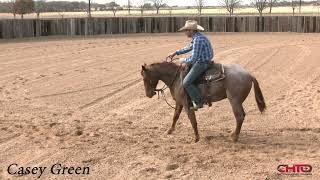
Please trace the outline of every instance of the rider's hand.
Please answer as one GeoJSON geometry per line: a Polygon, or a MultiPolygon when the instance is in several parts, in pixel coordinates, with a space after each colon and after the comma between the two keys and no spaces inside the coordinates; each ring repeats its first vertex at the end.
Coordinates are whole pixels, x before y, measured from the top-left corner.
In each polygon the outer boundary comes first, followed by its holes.
{"type": "Polygon", "coordinates": [[[176,52],[174,52],[170,54],[169,53],[168,58],[173,59],[173,58],[176,54],[176,52]]]}
{"type": "Polygon", "coordinates": [[[184,62],[183,63],[182,61],[181,66],[183,69],[187,67],[188,64],[184,62]]]}

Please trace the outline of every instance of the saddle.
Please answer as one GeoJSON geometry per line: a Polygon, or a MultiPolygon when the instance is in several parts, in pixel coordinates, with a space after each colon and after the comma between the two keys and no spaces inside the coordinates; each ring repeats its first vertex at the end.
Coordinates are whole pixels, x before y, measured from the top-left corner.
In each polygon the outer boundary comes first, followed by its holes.
{"type": "Polygon", "coordinates": [[[223,65],[219,63],[217,63],[211,62],[206,72],[205,72],[196,80],[196,84],[204,84],[216,82],[224,79],[225,78],[225,74],[223,65]]]}
{"type": "MultiPolygon", "coordinates": [[[[218,82],[219,81],[223,80],[226,76],[224,69],[224,67],[222,64],[218,63],[211,62],[206,72],[203,73],[195,82],[195,84],[207,86],[207,85],[211,86],[218,82]]],[[[211,101],[209,99],[211,98],[206,96],[202,98],[204,98],[204,103],[211,107],[212,105],[211,101]]],[[[183,78],[182,79],[184,78],[191,68],[191,66],[190,66],[181,74],[183,78]]],[[[189,95],[188,97],[189,105],[192,106],[189,95]]],[[[209,89],[205,88],[205,92],[206,91],[209,89]]]]}

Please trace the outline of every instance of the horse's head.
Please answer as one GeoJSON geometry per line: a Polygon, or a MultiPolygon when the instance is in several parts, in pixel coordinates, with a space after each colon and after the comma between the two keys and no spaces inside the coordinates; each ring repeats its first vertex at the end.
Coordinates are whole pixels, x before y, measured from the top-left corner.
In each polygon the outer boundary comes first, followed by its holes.
{"type": "Polygon", "coordinates": [[[145,65],[142,65],[141,75],[142,75],[144,83],[146,95],[147,97],[152,98],[156,93],[155,91],[158,83],[159,81],[159,79],[153,70],[149,68],[148,67],[145,63],[145,65]]]}

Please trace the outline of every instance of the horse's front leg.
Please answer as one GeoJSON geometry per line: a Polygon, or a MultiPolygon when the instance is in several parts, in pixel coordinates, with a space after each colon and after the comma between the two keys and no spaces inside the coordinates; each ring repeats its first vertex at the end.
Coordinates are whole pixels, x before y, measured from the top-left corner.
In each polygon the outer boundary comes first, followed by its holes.
{"type": "Polygon", "coordinates": [[[195,142],[198,142],[199,140],[199,135],[197,127],[197,123],[195,114],[194,110],[192,110],[188,109],[187,111],[188,117],[190,121],[194,131],[195,137],[195,142]]]}
{"type": "Polygon", "coordinates": [[[177,103],[176,104],[175,108],[176,107],[174,112],[173,121],[171,128],[167,131],[167,134],[172,134],[172,133],[175,129],[175,128],[177,121],[178,120],[180,115],[183,108],[183,106],[177,103]]]}

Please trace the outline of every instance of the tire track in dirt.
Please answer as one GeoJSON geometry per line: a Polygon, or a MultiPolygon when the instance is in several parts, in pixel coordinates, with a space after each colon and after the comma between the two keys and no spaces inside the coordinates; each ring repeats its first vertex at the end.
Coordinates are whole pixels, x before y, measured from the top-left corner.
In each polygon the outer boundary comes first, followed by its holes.
{"type": "MultiPolygon", "coordinates": [[[[305,86],[304,84],[301,84],[301,82],[299,82],[291,77],[290,74],[295,67],[300,65],[300,64],[305,58],[305,57],[309,56],[311,52],[310,51],[307,47],[300,45],[297,46],[300,48],[299,54],[290,62],[289,66],[286,66],[284,70],[283,68],[281,71],[281,75],[280,73],[279,78],[283,79],[284,82],[288,81],[292,82],[289,84],[295,84],[294,88],[292,90],[292,87],[286,96],[288,97],[292,97],[297,91],[301,91],[305,86]],[[298,89],[297,87],[298,85],[298,89]]],[[[285,98],[285,96],[280,97],[282,98],[277,98],[275,101],[274,100],[272,105],[277,105],[278,100],[285,98]]]]}
{"type": "MultiPolygon", "coordinates": [[[[29,85],[33,83],[39,83],[37,82],[48,80],[48,78],[52,78],[56,79],[56,77],[43,76],[45,77],[41,78],[38,78],[34,80],[27,80],[29,81],[25,84],[29,85]]],[[[99,64],[99,62],[97,63],[91,63],[90,66],[85,66],[86,68],[91,67],[93,67],[101,65],[101,61],[99,64]]],[[[55,96],[60,94],[62,95],[74,93],[72,92],[63,92],[61,93],[56,93],[52,95],[55,96]]],[[[122,53],[111,57],[109,58],[117,58],[116,56],[120,57],[125,55],[122,53]]],[[[76,74],[72,76],[68,76],[69,79],[74,78],[79,76],[81,76],[76,74]]],[[[147,49],[142,49],[139,54],[144,54],[147,49]]],[[[76,68],[66,71],[63,72],[65,73],[75,70],[73,69],[77,69],[80,67],[76,67],[76,68]]],[[[43,97],[50,97],[50,95],[43,95],[43,97]]],[[[130,53],[130,50],[129,50],[125,53],[130,53]]],[[[78,91],[74,91],[77,92],[83,92],[80,90],[78,91]]],[[[55,66],[59,66],[62,64],[58,64],[55,66]]],[[[60,77],[63,78],[65,80],[66,80],[65,77],[60,77]]],[[[40,96],[36,97],[34,98],[40,98],[38,97],[40,96]]],[[[136,53],[135,56],[137,55],[136,53]]],[[[40,68],[42,68],[41,66],[40,68]]],[[[116,82],[115,84],[117,84],[116,82]]]]}
{"type": "Polygon", "coordinates": [[[269,54],[262,59],[261,58],[261,63],[259,62],[260,63],[258,66],[251,68],[254,70],[252,71],[257,71],[259,69],[263,66],[266,65],[266,64],[271,62],[270,59],[274,57],[279,51],[280,49],[278,49],[278,48],[274,50],[269,54]]]}
{"type": "MultiPolygon", "coordinates": [[[[123,52],[122,52],[119,54],[108,56],[107,59],[118,59],[117,62],[125,61],[120,58],[126,55],[130,55],[133,57],[137,56],[137,52],[139,56],[139,54],[144,54],[149,50],[154,49],[154,47],[147,47],[149,48],[144,48],[140,50],[135,51],[135,54],[132,54],[132,49],[128,48],[124,48],[127,49],[123,52]]],[[[70,63],[74,63],[80,61],[77,59],[75,60],[70,61],[72,62],[67,61],[63,61],[60,63],[52,63],[51,65],[45,64],[46,66],[29,69],[24,70],[20,70],[19,72],[20,76],[23,72],[25,76],[28,72],[34,73],[32,72],[37,71],[38,71],[42,69],[46,69],[58,67],[65,65],[69,65],[70,63]]],[[[105,61],[101,62],[97,61],[99,62],[94,63],[90,63],[90,65],[87,64],[78,66],[74,68],[72,68],[66,71],[63,71],[63,73],[67,73],[74,70],[82,67],[86,67],[87,68],[99,66],[106,63],[105,61]]],[[[17,74],[15,73],[10,73],[8,74],[3,75],[0,77],[5,79],[9,78],[11,76],[13,76],[17,74]]],[[[167,47],[171,45],[173,46],[177,44],[177,42],[175,43],[160,45],[160,47],[158,48],[167,47]]],[[[66,53],[65,51],[64,53],[60,53],[60,55],[57,55],[55,54],[50,57],[61,57],[61,55],[65,55],[66,53]]],[[[97,46],[95,49],[100,48],[102,48],[97,46]]],[[[69,52],[66,54],[70,54],[69,52]]],[[[38,58],[36,59],[40,59],[42,58],[38,58]]],[[[39,80],[34,80],[37,81],[39,80]]]]}
{"type": "Polygon", "coordinates": [[[126,83],[130,81],[133,81],[131,80],[128,80],[124,81],[111,83],[104,85],[92,88],[83,89],[72,91],[57,93],[44,95],[31,97],[32,98],[34,99],[43,98],[58,96],[72,94],[86,91],[90,91],[99,89],[107,87],[121,84],[126,83]]]}
{"type": "Polygon", "coordinates": [[[128,88],[132,87],[136,85],[140,82],[141,82],[141,78],[137,79],[132,82],[127,84],[119,89],[116,90],[109,93],[104,96],[100,97],[99,98],[94,100],[95,101],[90,102],[79,107],[80,110],[86,109],[91,107],[99,103],[112,96],[122,92],[122,91],[127,89],[128,88]]]}
{"type": "MultiPolygon", "coordinates": [[[[30,80],[26,83],[29,84],[30,84],[42,81],[48,80],[48,78],[53,78],[48,76],[44,76],[44,78],[38,78],[34,80],[30,80]]],[[[69,79],[73,78],[77,77],[81,76],[76,74],[70,77],[69,75],[68,78],[69,79]]],[[[96,64],[90,65],[90,67],[95,67],[93,66],[101,65],[101,63],[96,64]]],[[[64,77],[60,77],[65,81],[67,79],[64,77]]],[[[120,54],[118,55],[119,57],[123,55],[124,54],[120,54]]],[[[67,72],[69,72],[75,70],[73,69],[72,69],[67,72]]],[[[142,53],[139,54],[144,54],[143,50],[142,52],[141,50],[142,53]]],[[[56,78],[57,77],[53,77],[55,80],[56,78]]],[[[87,69],[89,66],[86,66],[87,69]]],[[[66,72],[64,71],[64,73],[68,73],[66,72]]],[[[80,67],[75,68],[77,69],[80,67]]]]}
{"type": "MultiPolygon", "coordinates": [[[[268,56],[263,58],[265,61],[263,62],[267,63],[269,58],[270,59],[278,53],[279,49],[273,49],[275,48],[279,48],[284,47],[284,44],[271,45],[265,44],[258,44],[260,45],[246,46],[245,46],[234,48],[229,49],[218,52],[215,58],[216,59],[221,61],[221,63],[236,63],[241,64],[245,67],[246,67],[251,63],[250,59],[240,59],[237,57],[232,60],[227,60],[229,59],[228,56],[235,56],[233,52],[236,52],[241,55],[246,54],[250,54],[250,53],[254,54],[255,51],[263,49],[264,50],[269,48],[273,50],[268,56]],[[245,60],[246,62],[243,61],[245,60]]],[[[265,64],[261,63],[261,67],[262,66],[265,64]]],[[[259,66],[258,69],[260,68],[259,66]]]]}

